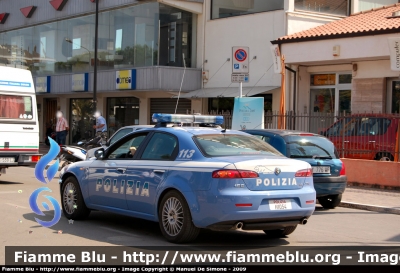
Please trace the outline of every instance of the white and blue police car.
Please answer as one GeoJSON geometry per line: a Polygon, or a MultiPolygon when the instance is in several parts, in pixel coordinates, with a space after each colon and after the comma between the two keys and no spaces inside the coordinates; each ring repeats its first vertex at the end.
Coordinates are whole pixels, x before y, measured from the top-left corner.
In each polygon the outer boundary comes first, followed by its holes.
{"type": "Polygon", "coordinates": [[[282,236],[291,234],[299,224],[304,225],[315,210],[316,194],[313,184],[312,167],[306,162],[286,158],[273,147],[257,138],[243,132],[223,129],[218,126],[201,127],[199,124],[223,125],[223,117],[217,116],[154,114],[152,120],[158,124],[153,128],[148,128],[128,134],[105,149],[101,148],[95,152],[96,159],[74,163],[61,170],[60,177],[60,187],[63,212],[67,218],[77,220],[87,218],[91,210],[97,210],[111,212],[158,222],[162,233],[168,241],[176,243],[188,242],[194,240],[201,229],[222,230],[240,229],[245,230],[263,230],[267,235],[282,236]],[[194,127],[167,127],[168,123],[192,123],[194,127]]]}

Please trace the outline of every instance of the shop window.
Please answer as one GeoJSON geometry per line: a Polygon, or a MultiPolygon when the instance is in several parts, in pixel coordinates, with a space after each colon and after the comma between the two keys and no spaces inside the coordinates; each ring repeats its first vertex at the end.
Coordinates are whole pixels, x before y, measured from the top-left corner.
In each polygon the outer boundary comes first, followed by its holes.
{"type": "Polygon", "coordinates": [[[339,84],[351,84],[352,82],[352,74],[339,74],[339,84]]]}
{"type": "Polygon", "coordinates": [[[262,12],[272,11],[277,10],[282,10],[284,7],[284,1],[280,0],[267,0],[269,1],[261,0],[212,0],[212,5],[211,9],[212,19],[224,18],[229,17],[251,14],[262,12]]]}
{"type": "Polygon", "coordinates": [[[107,98],[107,121],[109,133],[110,136],[116,132],[116,131],[122,127],[133,125],[139,125],[139,99],[132,97],[127,97],[123,98],[107,98]]]}
{"type": "Polygon", "coordinates": [[[393,5],[394,4],[399,3],[399,1],[397,0],[359,0],[359,11],[364,11],[379,8],[383,6],[393,5]]]}
{"type": "Polygon", "coordinates": [[[316,13],[320,13],[341,16],[348,16],[350,8],[350,0],[295,0],[295,10],[311,12],[316,13]]]}
{"type": "Polygon", "coordinates": [[[392,85],[391,100],[392,101],[391,106],[391,113],[395,113],[400,114],[400,81],[394,81],[392,85]]]}
{"type": "Polygon", "coordinates": [[[69,123],[70,127],[70,133],[69,135],[70,139],[70,143],[76,143],[81,140],[85,139],[89,139],[94,136],[94,132],[93,128],[94,122],[93,113],[94,115],[93,100],[91,99],[71,99],[70,102],[71,107],[69,123]]]}
{"type": "MultiPolygon", "coordinates": [[[[214,113],[220,113],[228,111],[232,112],[234,107],[234,98],[209,98],[209,104],[208,102],[209,108],[209,112],[214,113]]],[[[264,99],[264,109],[265,113],[269,111],[272,111],[272,103],[273,95],[271,94],[260,94],[252,97],[263,97],[264,99]]]]}

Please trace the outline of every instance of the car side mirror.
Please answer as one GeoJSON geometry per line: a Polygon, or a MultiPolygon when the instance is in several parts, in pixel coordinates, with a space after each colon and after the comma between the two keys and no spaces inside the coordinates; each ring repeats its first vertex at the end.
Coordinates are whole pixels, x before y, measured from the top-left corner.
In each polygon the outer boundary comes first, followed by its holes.
{"type": "Polygon", "coordinates": [[[101,160],[104,158],[104,150],[105,149],[101,148],[97,150],[96,150],[94,154],[96,158],[96,159],[101,160]]]}

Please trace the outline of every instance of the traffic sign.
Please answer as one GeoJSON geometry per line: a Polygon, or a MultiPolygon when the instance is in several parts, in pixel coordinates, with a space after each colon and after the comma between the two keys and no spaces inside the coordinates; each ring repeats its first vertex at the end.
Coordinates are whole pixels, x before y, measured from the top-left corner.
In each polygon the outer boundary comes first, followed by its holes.
{"type": "Polygon", "coordinates": [[[240,83],[240,82],[244,83],[248,83],[249,81],[249,74],[232,74],[231,79],[232,83],[240,83]]]}
{"type": "Polygon", "coordinates": [[[248,74],[249,72],[249,47],[233,47],[232,50],[232,58],[233,62],[232,67],[232,73],[235,74],[248,74]]]}

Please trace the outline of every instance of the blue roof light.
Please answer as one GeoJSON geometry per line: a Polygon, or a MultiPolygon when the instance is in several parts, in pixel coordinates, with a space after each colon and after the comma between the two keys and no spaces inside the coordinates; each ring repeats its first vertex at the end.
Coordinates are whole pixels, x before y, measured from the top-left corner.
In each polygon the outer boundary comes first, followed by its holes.
{"type": "Polygon", "coordinates": [[[158,123],[199,123],[212,124],[221,125],[225,122],[223,116],[215,116],[197,115],[193,115],[171,114],[163,114],[155,113],[152,117],[153,122],[158,123]]]}

